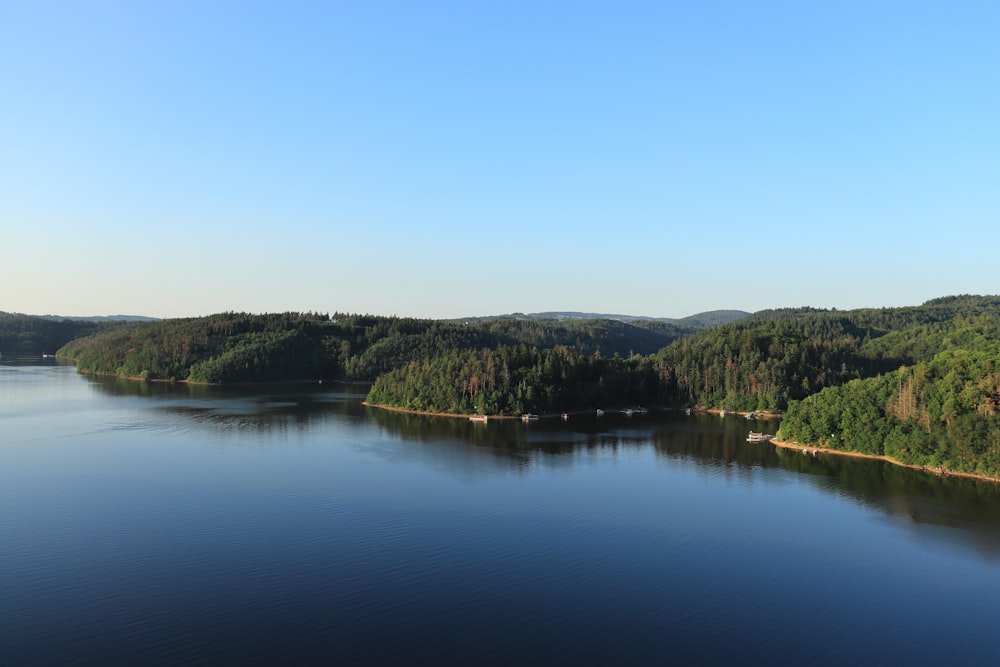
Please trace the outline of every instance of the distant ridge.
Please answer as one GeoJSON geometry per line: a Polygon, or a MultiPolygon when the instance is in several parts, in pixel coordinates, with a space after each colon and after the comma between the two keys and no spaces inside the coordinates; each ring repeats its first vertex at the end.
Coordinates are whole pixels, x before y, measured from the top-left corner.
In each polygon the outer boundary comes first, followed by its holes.
{"type": "Polygon", "coordinates": [[[124,314],[100,316],[66,316],[49,314],[43,315],[29,315],[22,313],[15,313],[0,311],[0,317],[31,317],[48,320],[59,321],[67,320],[89,322],[154,321],[158,320],[159,318],[135,315],[124,315],[124,314]]]}
{"type": "Polygon", "coordinates": [[[100,316],[69,316],[51,315],[50,314],[38,316],[44,319],[57,320],[70,320],[94,322],[133,321],[156,321],[160,318],[136,315],[124,315],[124,314],[100,316]]]}
{"type": "Polygon", "coordinates": [[[614,320],[629,323],[637,321],[648,321],[672,324],[694,328],[706,328],[723,325],[750,315],[749,312],[737,310],[714,310],[696,314],[683,318],[673,318],[655,317],[602,313],[592,313],[572,311],[550,311],[530,314],[518,313],[490,316],[458,318],[452,321],[463,321],[467,322],[487,320],[507,320],[514,319],[540,321],[556,321],[602,319],[614,320]]]}

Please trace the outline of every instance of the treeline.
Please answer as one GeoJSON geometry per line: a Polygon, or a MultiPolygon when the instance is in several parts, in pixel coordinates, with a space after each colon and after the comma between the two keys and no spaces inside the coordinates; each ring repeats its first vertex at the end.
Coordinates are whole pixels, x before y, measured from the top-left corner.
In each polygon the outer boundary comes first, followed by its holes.
{"type": "Polygon", "coordinates": [[[0,313],[0,354],[8,356],[39,356],[46,353],[53,354],[68,342],[81,336],[85,336],[104,329],[108,329],[118,324],[113,322],[103,323],[70,319],[53,319],[27,315],[0,313]]]}
{"type": "Polygon", "coordinates": [[[130,323],[101,334],[73,341],[59,351],[59,355],[75,359],[79,370],[146,379],[180,380],[211,383],[316,379],[355,380],[369,381],[407,364],[458,351],[521,345],[547,350],[561,345],[581,355],[627,356],[649,354],[692,330],[665,323],[651,322],[626,323],[607,320],[587,320],[557,323],[522,320],[501,320],[466,323],[366,315],[299,313],[267,314],[225,313],[206,317],[130,323]]]}

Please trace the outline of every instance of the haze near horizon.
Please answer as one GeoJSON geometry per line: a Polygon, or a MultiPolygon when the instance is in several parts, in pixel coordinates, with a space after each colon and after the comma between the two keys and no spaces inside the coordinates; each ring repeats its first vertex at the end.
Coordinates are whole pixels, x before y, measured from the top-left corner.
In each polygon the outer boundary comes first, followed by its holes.
{"type": "Polygon", "coordinates": [[[1000,169],[1000,92],[992,83],[1000,64],[1000,5],[988,2],[696,3],[295,3],[128,3],[0,2],[0,148],[0,218],[3,222],[0,310],[38,314],[194,316],[229,310],[351,312],[441,318],[520,312],[583,311],[679,318],[715,309],[903,306],[950,294],[999,292],[995,275],[1000,169]]]}

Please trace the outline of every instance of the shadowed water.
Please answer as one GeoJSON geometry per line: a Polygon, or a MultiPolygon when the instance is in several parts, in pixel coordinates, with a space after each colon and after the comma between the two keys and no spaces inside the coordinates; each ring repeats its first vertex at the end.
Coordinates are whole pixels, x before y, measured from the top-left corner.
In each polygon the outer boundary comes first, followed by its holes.
{"type": "Polygon", "coordinates": [[[992,636],[1000,615],[1000,492],[993,484],[937,477],[872,461],[804,455],[744,441],[747,430],[774,430],[774,424],[666,413],[531,423],[434,419],[368,409],[361,404],[364,388],[325,385],[218,389],[83,377],[66,365],[4,361],[0,373],[0,664],[117,663],[315,662],[600,664],[792,662],[814,664],[992,664],[1000,657],[992,636]]]}

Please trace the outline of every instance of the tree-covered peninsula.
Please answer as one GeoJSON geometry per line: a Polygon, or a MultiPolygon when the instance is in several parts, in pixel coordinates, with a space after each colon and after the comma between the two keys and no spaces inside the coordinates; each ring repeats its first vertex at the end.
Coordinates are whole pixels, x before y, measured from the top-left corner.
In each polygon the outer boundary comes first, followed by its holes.
{"type": "Polygon", "coordinates": [[[526,413],[548,413],[613,405],[643,404],[660,398],[661,387],[650,357],[635,355],[628,358],[581,354],[566,346],[541,349],[521,344],[481,350],[457,350],[420,362],[415,361],[378,377],[367,398],[370,403],[436,413],[515,415],[526,413]]]}
{"type": "Polygon", "coordinates": [[[907,464],[958,472],[1000,476],[1000,319],[992,315],[921,326],[888,336],[879,346],[909,351],[915,361],[883,375],[854,380],[842,386],[827,388],[791,405],[780,429],[778,437],[833,449],[888,457],[907,464]]]}

